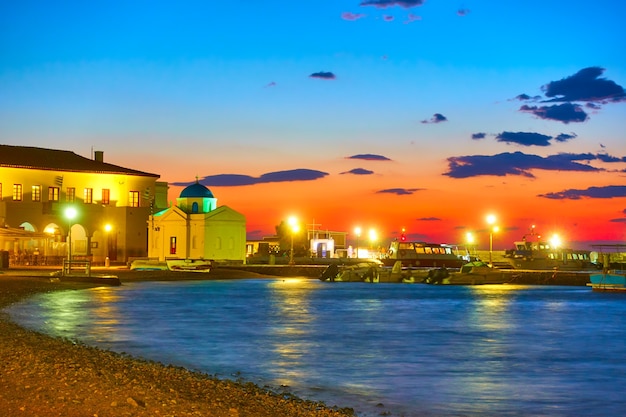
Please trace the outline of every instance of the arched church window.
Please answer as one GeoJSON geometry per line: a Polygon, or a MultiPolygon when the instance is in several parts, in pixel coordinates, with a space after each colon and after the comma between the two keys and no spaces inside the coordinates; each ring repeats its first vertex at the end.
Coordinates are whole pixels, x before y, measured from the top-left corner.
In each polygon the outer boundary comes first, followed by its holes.
{"type": "Polygon", "coordinates": [[[192,207],[192,213],[198,213],[199,209],[198,203],[197,202],[193,202],[192,207]]]}

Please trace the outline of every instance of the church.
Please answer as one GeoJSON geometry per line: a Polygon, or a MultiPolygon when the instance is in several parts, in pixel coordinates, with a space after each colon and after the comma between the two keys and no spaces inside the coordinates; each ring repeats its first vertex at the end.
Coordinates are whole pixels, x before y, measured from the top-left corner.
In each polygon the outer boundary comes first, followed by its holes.
{"type": "Polygon", "coordinates": [[[188,186],[182,190],[176,204],[164,210],[149,216],[148,239],[148,258],[164,261],[168,259],[204,259],[228,263],[245,263],[246,255],[246,220],[244,215],[226,206],[217,207],[217,199],[210,190],[196,180],[194,184],[188,186]]]}

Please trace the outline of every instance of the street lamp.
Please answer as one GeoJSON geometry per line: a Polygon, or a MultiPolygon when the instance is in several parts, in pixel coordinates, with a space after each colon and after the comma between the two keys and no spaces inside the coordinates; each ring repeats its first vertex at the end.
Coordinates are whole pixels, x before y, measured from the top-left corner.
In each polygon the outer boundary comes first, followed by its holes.
{"type": "Polygon", "coordinates": [[[71,237],[72,221],[77,215],[77,210],[72,206],[66,208],[64,213],[66,218],[68,219],[68,271],[72,270],[71,269],[72,253],[72,239],[71,237]]]}
{"type": "Polygon", "coordinates": [[[359,248],[359,240],[362,231],[360,227],[356,227],[354,231],[356,238],[356,253],[355,258],[359,259],[358,258],[359,256],[358,252],[359,248]]]}
{"type": "Polygon", "coordinates": [[[293,217],[293,216],[288,219],[288,223],[291,229],[291,240],[290,259],[289,263],[290,265],[294,265],[294,235],[299,231],[299,227],[297,219],[297,218],[293,217]]]}
{"type": "Polygon", "coordinates": [[[375,229],[370,229],[368,233],[369,234],[370,244],[371,247],[374,248],[374,245],[378,238],[377,233],[375,229]]]}
{"type": "Polygon", "coordinates": [[[494,225],[496,221],[496,216],[492,214],[491,214],[487,216],[486,220],[489,225],[489,233],[490,238],[489,245],[489,267],[493,267],[492,259],[493,245],[493,233],[498,231],[499,229],[498,227],[494,225]]]}

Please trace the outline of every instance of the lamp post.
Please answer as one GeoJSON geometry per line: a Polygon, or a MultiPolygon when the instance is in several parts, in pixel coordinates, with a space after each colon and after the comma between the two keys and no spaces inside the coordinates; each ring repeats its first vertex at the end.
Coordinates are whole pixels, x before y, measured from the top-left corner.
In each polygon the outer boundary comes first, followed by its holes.
{"type": "Polygon", "coordinates": [[[70,206],[65,209],[65,216],[68,220],[68,272],[71,271],[72,251],[72,237],[71,239],[72,220],[77,216],[77,210],[73,207],[70,206]]]}
{"type": "Polygon", "coordinates": [[[371,247],[374,248],[374,245],[377,240],[377,233],[375,229],[370,229],[368,233],[371,247]]]}
{"type": "Polygon", "coordinates": [[[497,231],[498,227],[494,225],[496,221],[496,216],[492,214],[491,214],[487,216],[486,220],[489,225],[489,267],[493,267],[492,259],[493,245],[493,233],[497,231]]]}
{"type": "Polygon", "coordinates": [[[294,236],[299,230],[299,226],[296,218],[292,216],[288,219],[288,223],[290,227],[291,231],[291,239],[290,258],[289,262],[290,266],[295,264],[294,259],[294,236]]]}
{"type": "Polygon", "coordinates": [[[358,252],[359,248],[359,239],[362,231],[360,227],[356,227],[354,231],[356,238],[356,249],[355,258],[359,259],[358,258],[359,256],[358,252]]]}
{"type": "Polygon", "coordinates": [[[471,261],[472,261],[471,248],[474,244],[474,237],[472,233],[471,232],[467,232],[466,234],[466,238],[467,252],[468,262],[471,261]]]}

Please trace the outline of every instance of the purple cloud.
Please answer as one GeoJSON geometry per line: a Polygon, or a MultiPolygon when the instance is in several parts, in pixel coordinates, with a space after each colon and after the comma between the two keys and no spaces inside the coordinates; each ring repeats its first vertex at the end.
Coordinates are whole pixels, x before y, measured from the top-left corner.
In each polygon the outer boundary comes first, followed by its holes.
{"type": "Polygon", "coordinates": [[[519,111],[530,113],[542,119],[555,120],[567,124],[571,122],[583,122],[588,119],[588,115],[583,110],[581,106],[577,104],[567,103],[549,106],[532,106],[524,105],[520,107],[519,111]]]}
{"type": "Polygon", "coordinates": [[[424,189],[414,188],[410,189],[404,188],[392,188],[390,189],[385,189],[377,191],[376,193],[386,194],[405,195],[412,195],[414,192],[419,191],[424,189]]]}
{"type": "Polygon", "coordinates": [[[421,6],[425,3],[425,0],[367,0],[361,2],[359,6],[373,6],[377,8],[384,8],[397,6],[405,8],[409,8],[421,6]]]}
{"type": "Polygon", "coordinates": [[[467,16],[470,12],[470,10],[468,9],[458,9],[457,11],[457,15],[460,16],[467,16]]]}
{"type": "Polygon", "coordinates": [[[557,81],[553,81],[543,86],[542,89],[547,97],[551,98],[549,102],[570,102],[574,101],[595,102],[615,102],[626,101],[626,93],[624,89],[613,81],[603,78],[599,78],[604,72],[605,68],[595,67],[590,67],[580,70],[575,74],[557,81]]]}
{"type": "Polygon", "coordinates": [[[367,16],[364,14],[347,12],[343,12],[341,15],[341,18],[348,21],[355,21],[365,17],[367,16]]]}
{"type": "Polygon", "coordinates": [[[388,15],[383,15],[383,20],[387,21],[390,22],[388,21],[392,21],[394,20],[394,16],[388,15]]]}
{"type": "Polygon", "coordinates": [[[443,219],[436,217],[421,217],[423,218],[418,218],[415,220],[422,221],[440,221],[443,219]]]}
{"type": "Polygon", "coordinates": [[[273,87],[277,85],[276,82],[273,81],[265,85],[265,88],[273,87]]]}
{"type": "Polygon", "coordinates": [[[422,20],[422,18],[421,16],[410,13],[409,13],[406,20],[402,23],[406,24],[413,23],[411,22],[422,20]]]}
{"type": "Polygon", "coordinates": [[[570,189],[554,193],[540,194],[539,197],[543,197],[551,199],[565,199],[576,200],[584,198],[602,199],[626,197],[626,186],[622,185],[611,185],[613,186],[594,187],[590,187],[586,189],[570,189]]]}
{"type": "MultiPolygon", "coordinates": [[[[330,174],[321,171],[306,169],[293,169],[295,170],[280,171],[263,174],[258,177],[254,177],[246,175],[234,174],[222,174],[206,176],[198,182],[206,186],[241,186],[268,183],[284,182],[307,181],[316,180],[324,177],[330,174]]],[[[196,182],[174,182],[173,185],[178,186],[186,186],[196,182]]]]}
{"type": "Polygon", "coordinates": [[[349,171],[342,172],[341,174],[345,174],[364,175],[370,175],[374,173],[373,171],[361,168],[356,168],[349,171]]]}
{"type": "Polygon", "coordinates": [[[330,80],[334,79],[337,77],[331,72],[315,72],[317,73],[313,73],[308,77],[313,78],[323,79],[330,80]]]}
{"type": "Polygon", "coordinates": [[[569,171],[592,172],[603,170],[576,161],[587,161],[600,160],[599,155],[587,154],[569,154],[565,153],[544,157],[517,152],[513,153],[503,153],[491,156],[485,155],[473,155],[448,158],[449,171],[442,174],[454,178],[466,178],[485,175],[498,176],[515,175],[534,178],[531,170],[536,169],[558,171],[569,171]]]}
{"type": "Polygon", "coordinates": [[[434,124],[443,122],[447,121],[447,118],[441,114],[439,113],[435,113],[432,117],[431,119],[426,120],[422,120],[421,123],[426,124],[432,123],[434,124]]]}
{"type": "Polygon", "coordinates": [[[485,138],[486,137],[486,133],[478,132],[480,133],[475,133],[471,135],[472,140],[480,140],[485,138]]]}
{"type": "Polygon", "coordinates": [[[563,142],[575,138],[577,135],[569,135],[561,133],[559,136],[553,137],[547,135],[531,132],[508,132],[506,131],[496,135],[496,140],[500,142],[514,143],[526,146],[547,146],[551,145],[550,141],[555,140],[559,142],[563,142]]]}
{"type": "Polygon", "coordinates": [[[388,161],[392,160],[382,155],[368,154],[356,154],[358,155],[353,155],[345,158],[348,159],[357,159],[361,160],[378,161],[388,161]]]}
{"type": "Polygon", "coordinates": [[[626,223],[626,218],[617,218],[613,219],[610,219],[609,222],[622,223],[626,223]]]}

